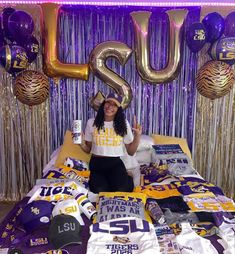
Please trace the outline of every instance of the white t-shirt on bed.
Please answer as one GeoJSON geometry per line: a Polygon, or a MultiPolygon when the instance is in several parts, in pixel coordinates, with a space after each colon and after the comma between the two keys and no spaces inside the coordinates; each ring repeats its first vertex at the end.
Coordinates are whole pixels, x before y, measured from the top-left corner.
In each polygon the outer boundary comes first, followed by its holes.
{"type": "Polygon", "coordinates": [[[91,151],[92,154],[111,157],[115,157],[122,156],[124,155],[123,144],[130,144],[133,140],[133,134],[129,123],[126,119],[127,130],[127,134],[123,137],[119,135],[117,135],[114,129],[113,125],[113,121],[108,122],[104,120],[104,129],[99,131],[98,131],[96,127],[93,126],[94,120],[94,118],[88,120],[87,125],[85,131],[85,140],[91,142],[92,142],[92,146],[91,151]]]}

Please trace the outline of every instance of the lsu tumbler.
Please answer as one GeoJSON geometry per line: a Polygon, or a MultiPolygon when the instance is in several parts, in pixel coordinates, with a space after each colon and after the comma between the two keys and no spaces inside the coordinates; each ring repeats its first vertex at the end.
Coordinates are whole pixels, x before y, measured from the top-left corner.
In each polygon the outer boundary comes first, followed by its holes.
{"type": "Polygon", "coordinates": [[[81,130],[82,121],[80,120],[74,120],[73,123],[73,143],[76,144],[80,144],[82,143],[81,130]]]}

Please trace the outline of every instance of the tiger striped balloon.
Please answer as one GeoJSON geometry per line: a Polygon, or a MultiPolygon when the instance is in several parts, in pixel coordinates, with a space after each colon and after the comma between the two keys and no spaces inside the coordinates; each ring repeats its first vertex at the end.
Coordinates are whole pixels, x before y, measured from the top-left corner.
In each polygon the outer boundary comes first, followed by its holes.
{"type": "Polygon", "coordinates": [[[28,70],[21,72],[17,77],[15,81],[14,90],[14,94],[17,98],[20,101],[24,104],[31,106],[35,105],[39,105],[47,99],[49,95],[49,82],[47,76],[39,72],[31,70],[28,70]]]}
{"type": "Polygon", "coordinates": [[[227,64],[221,61],[210,61],[208,62],[202,66],[197,74],[196,79],[196,85],[199,93],[204,96],[213,100],[214,99],[219,98],[227,94],[230,90],[235,82],[235,75],[230,65],[227,64]]]}

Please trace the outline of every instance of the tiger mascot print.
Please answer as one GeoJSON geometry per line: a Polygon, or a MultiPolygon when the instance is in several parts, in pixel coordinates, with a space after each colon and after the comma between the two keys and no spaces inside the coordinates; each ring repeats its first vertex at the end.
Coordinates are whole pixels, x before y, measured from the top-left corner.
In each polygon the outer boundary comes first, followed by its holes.
{"type": "Polygon", "coordinates": [[[41,104],[43,102],[48,98],[49,94],[49,82],[47,76],[39,72],[31,70],[26,70],[17,75],[14,86],[14,94],[18,100],[22,102],[22,103],[30,106],[37,105],[41,104]]]}
{"type": "Polygon", "coordinates": [[[230,65],[221,61],[210,61],[205,64],[205,65],[201,67],[196,77],[196,83],[197,89],[200,94],[213,100],[214,99],[221,97],[227,94],[230,90],[235,82],[235,75],[230,65]]]}

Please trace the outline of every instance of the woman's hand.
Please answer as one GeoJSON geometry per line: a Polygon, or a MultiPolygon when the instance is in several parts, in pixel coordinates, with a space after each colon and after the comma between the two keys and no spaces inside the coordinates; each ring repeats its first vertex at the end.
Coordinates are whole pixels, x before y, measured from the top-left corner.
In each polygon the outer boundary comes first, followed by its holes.
{"type": "Polygon", "coordinates": [[[82,131],[81,136],[81,142],[80,146],[84,152],[89,153],[90,153],[92,145],[92,142],[89,142],[85,140],[85,135],[82,131]]]}
{"type": "Polygon", "coordinates": [[[133,124],[133,128],[132,129],[134,133],[134,136],[140,137],[142,133],[142,126],[139,124],[137,124],[136,116],[134,116],[133,124]]]}

